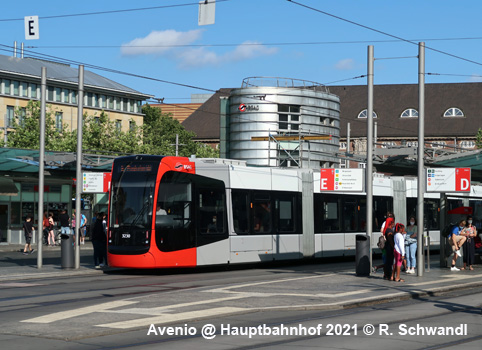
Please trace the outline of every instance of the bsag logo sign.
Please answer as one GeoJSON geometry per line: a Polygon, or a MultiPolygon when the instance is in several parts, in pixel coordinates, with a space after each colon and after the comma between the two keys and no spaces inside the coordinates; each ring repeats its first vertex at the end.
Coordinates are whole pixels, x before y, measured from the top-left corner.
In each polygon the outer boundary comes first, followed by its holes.
{"type": "Polygon", "coordinates": [[[251,111],[259,111],[259,105],[250,105],[240,104],[238,108],[238,109],[240,112],[251,111]]]}

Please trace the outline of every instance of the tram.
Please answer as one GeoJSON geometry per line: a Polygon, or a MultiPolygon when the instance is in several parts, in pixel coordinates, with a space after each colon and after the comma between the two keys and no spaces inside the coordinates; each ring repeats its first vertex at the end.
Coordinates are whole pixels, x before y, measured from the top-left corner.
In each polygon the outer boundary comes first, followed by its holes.
{"type": "MultiPolygon", "coordinates": [[[[220,159],[205,159],[165,156],[138,155],[116,158],[113,163],[108,215],[108,264],[114,267],[141,268],[163,268],[246,263],[305,258],[355,255],[355,236],[366,232],[366,195],[358,193],[321,193],[320,188],[320,171],[308,169],[247,167],[244,161],[220,159]]],[[[371,244],[375,249],[381,224],[387,211],[406,210],[405,219],[416,212],[416,179],[382,177],[374,179],[373,238],[371,244]],[[401,192],[393,188],[405,188],[401,192]]],[[[433,247],[438,248],[440,233],[440,194],[427,193],[424,200],[426,221],[425,225],[430,234],[433,247]]],[[[453,205],[457,206],[460,199],[453,199],[453,205]]]]}

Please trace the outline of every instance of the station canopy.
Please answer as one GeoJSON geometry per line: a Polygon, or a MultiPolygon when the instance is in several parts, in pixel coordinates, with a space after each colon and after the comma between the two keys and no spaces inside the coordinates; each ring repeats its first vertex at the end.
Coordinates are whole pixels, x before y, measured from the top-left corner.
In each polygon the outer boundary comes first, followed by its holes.
{"type": "MultiPolygon", "coordinates": [[[[38,173],[39,169],[39,162],[40,154],[39,150],[32,150],[9,148],[0,148],[0,174],[9,175],[14,175],[38,173]]],[[[76,168],[76,153],[66,152],[57,152],[47,151],[45,154],[45,170],[51,174],[64,175],[71,174],[75,176],[76,168]]],[[[113,160],[118,156],[110,156],[83,153],[82,166],[83,170],[110,172],[113,160]]]]}
{"type": "MultiPolygon", "coordinates": [[[[482,182],[482,150],[475,150],[477,151],[472,151],[453,153],[448,153],[435,156],[427,156],[427,151],[424,166],[436,168],[439,167],[462,168],[471,168],[471,178],[472,182],[482,182]]],[[[388,157],[387,159],[383,160],[374,161],[374,165],[378,172],[383,172],[392,174],[397,176],[412,175],[416,176],[418,173],[418,164],[416,159],[406,157],[406,156],[401,155],[399,156],[388,157]]]]}

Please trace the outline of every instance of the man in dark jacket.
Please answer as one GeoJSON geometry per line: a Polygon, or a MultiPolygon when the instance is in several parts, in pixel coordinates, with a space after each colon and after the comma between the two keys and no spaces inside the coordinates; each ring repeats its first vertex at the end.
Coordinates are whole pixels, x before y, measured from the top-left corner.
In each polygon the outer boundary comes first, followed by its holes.
{"type": "Polygon", "coordinates": [[[106,234],[104,230],[103,223],[104,213],[102,212],[98,214],[98,215],[95,221],[94,226],[92,233],[92,239],[94,255],[94,264],[96,269],[100,268],[107,264],[106,248],[107,240],[106,234]]]}

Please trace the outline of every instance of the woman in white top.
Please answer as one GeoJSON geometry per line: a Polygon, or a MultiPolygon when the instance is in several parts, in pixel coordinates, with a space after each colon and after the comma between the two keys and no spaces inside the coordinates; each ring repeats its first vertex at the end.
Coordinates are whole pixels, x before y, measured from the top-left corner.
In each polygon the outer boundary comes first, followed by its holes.
{"type": "Polygon", "coordinates": [[[395,225],[394,248],[394,260],[393,273],[392,277],[394,282],[405,282],[400,277],[401,268],[405,254],[405,241],[404,236],[405,232],[405,228],[403,224],[398,223],[395,225]]]}

